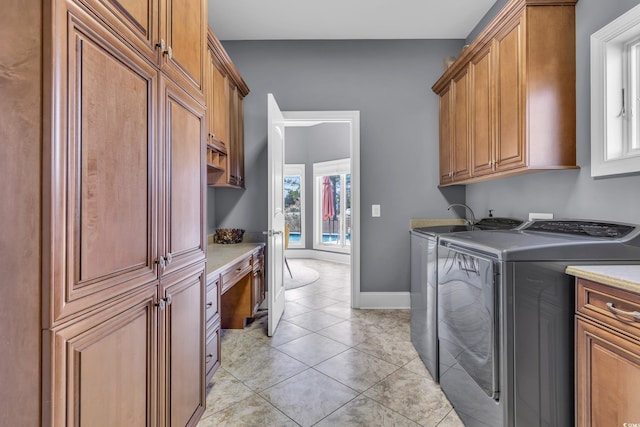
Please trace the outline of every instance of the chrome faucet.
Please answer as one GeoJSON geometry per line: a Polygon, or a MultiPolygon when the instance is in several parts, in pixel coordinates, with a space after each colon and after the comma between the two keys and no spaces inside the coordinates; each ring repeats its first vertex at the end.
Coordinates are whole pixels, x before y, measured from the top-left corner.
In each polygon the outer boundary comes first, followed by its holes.
{"type": "Polygon", "coordinates": [[[457,206],[466,208],[469,212],[471,216],[471,222],[467,219],[465,219],[468,225],[473,225],[477,222],[473,211],[470,207],[465,204],[461,204],[455,203],[454,204],[450,204],[447,209],[450,210],[452,207],[457,206]]]}

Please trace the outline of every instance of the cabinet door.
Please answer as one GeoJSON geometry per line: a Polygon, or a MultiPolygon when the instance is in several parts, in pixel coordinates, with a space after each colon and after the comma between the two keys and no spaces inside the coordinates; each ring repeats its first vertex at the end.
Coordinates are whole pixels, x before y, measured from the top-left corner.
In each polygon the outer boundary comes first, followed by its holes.
{"type": "Polygon", "coordinates": [[[264,261],[264,257],[263,252],[261,249],[258,253],[254,253],[253,258],[254,265],[253,272],[253,298],[252,300],[253,312],[254,316],[263,302],[265,298],[265,282],[264,261]]]}
{"type": "Polygon", "coordinates": [[[146,57],[155,64],[160,52],[157,46],[159,29],[159,0],[75,0],[83,3],[117,32],[133,44],[146,57]]]}
{"type": "Polygon", "coordinates": [[[159,365],[161,369],[161,400],[167,410],[158,424],[169,426],[180,426],[195,425],[204,410],[205,401],[204,326],[204,294],[206,279],[205,264],[201,263],[194,266],[163,278],[161,286],[161,296],[167,303],[161,315],[159,365]]]}
{"type": "Polygon", "coordinates": [[[45,369],[44,396],[51,396],[49,403],[53,406],[43,408],[45,416],[53,426],[133,426],[155,426],[157,406],[157,311],[155,306],[157,286],[152,286],[118,303],[110,305],[66,326],[45,332],[43,344],[52,358],[46,364],[51,370],[49,378],[45,369]]]}
{"type": "Polygon", "coordinates": [[[214,61],[213,72],[213,105],[212,103],[214,118],[213,129],[214,129],[213,133],[216,139],[222,143],[228,150],[229,138],[229,88],[227,76],[221,72],[218,65],[217,66],[214,61]]]}
{"type": "Polygon", "coordinates": [[[493,72],[491,44],[489,45],[470,61],[471,90],[470,97],[471,124],[472,176],[479,176],[493,173],[494,149],[492,118],[493,120],[492,108],[494,104],[492,99],[493,89],[492,80],[493,72]]]}
{"type": "Polygon", "coordinates": [[[497,116],[496,143],[496,170],[500,171],[526,166],[525,111],[525,62],[524,15],[521,15],[496,36],[495,40],[497,67],[496,73],[497,97],[496,112],[497,116]]]}
{"type": "Polygon", "coordinates": [[[206,31],[207,27],[206,0],[160,0],[161,8],[161,38],[165,44],[165,50],[162,56],[162,69],[184,88],[190,92],[200,102],[204,103],[203,85],[206,48],[206,31]]]}
{"type": "Polygon", "coordinates": [[[578,317],[576,325],[577,355],[576,369],[577,383],[576,398],[577,426],[616,426],[631,425],[640,421],[640,407],[637,399],[638,393],[637,389],[640,382],[640,340],[632,340],[578,317]]]}
{"type": "Polygon", "coordinates": [[[237,186],[239,178],[238,159],[238,151],[237,128],[238,121],[237,110],[237,90],[229,78],[228,83],[228,92],[229,96],[228,99],[229,103],[227,107],[229,114],[229,137],[228,154],[229,164],[229,177],[228,184],[230,185],[237,186]]]}
{"type": "Polygon", "coordinates": [[[449,86],[439,95],[439,158],[440,184],[443,185],[452,182],[452,158],[451,147],[452,143],[451,114],[451,86],[449,86]]]}
{"type": "Polygon", "coordinates": [[[237,103],[236,107],[237,119],[237,133],[236,137],[237,153],[237,174],[238,180],[237,185],[243,189],[245,186],[245,173],[244,152],[245,154],[244,145],[244,103],[239,91],[237,91],[237,103]]]}
{"type": "Polygon", "coordinates": [[[451,85],[453,106],[452,104],[452,110],[453,126],[452,149],[453,179],[454,181],[466,179],[470,177],[469,159],[470,149],[469,142],[470,138],[469,127],[469,75],[468,68],[466,68],[453,79],[451,85]]]}
{"type": "Polygon", "coordinates": [[[159,242],[160,254],[167,261],[162,273],[166,274],[206,258],[205,222],[204,218],[206,178],[206,147],[204,109],[183,90],[166,78],[161,77],[160,81],[162,100],[162,122],[161,126],[163,153],[163,195],[162,222],[164,232],[159,242]]]}
{"type": "Polygon", "coordinates": [[[204,88],[205,92],[206,112],[208,142],[214,143],[213,141],[209,141],[210,138],[215,136],[214,97],[214,60],[213,53],[209,48],[207,51],[206,66],[205,81],[204,88]]]}
{"type": "Polygon", "coordinates": [[[52,240],[44,242],[51,247],[50,283],[51,305],[44,305],[44,319],[48,324],[156,280],[157,201],[156,194],[157,170],[153,162],[157,155],[155,125],[157,86],[157,70],[79,8],[70,2],[68,14],[65,8],[58,9],[57,22],[65,36],[57,39],[55,48],[63,59],[54,73],[54,83],[60,90],[60,98],[54,98],[55,117],[54,132],[49,146],[51,161],[45,168],[46,179],[45,196],[48,229],[43,234],[52,240]]]}

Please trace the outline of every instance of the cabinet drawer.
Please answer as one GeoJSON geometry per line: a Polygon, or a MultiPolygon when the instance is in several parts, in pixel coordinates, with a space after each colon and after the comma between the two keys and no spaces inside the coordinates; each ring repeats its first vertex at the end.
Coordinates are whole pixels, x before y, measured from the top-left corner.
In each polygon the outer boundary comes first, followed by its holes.
{"type": "Polygon", "coordinates": [[[262,251],[262,250],[259,251],[254,253],[253,256],[253,270],[254,272],[260,270],[262,270],[264,265],[264,255],[262,251]]]}
{"type": "Polygon", "coordinates": [[[206,323],[208,323],[219,310],[218,288],[218,282],[216,282],[215,285],[207,287],[206,299],[205,300],[205,315],[206,323]]]}
{"type": "Polygon", "coordinates": [[[577,311],[582,315],[594,319],[632,335],[636,336],[640,336],[640,295],[632,293],[619,289],[582,279],[578,279],[577,286],[577,311]]]}
{"type": "Polygon", "coordinates": [[[212,376],[215,371],[216,366],[219,365],[219,327],[217,327],[212,334],[207,336],[207,340],[205,348],[205,368],[207,384],[209,382],[212,376]]]}
{"type": "Polygon", "coordinates": [[[251,255],[237,263],[226,271],[222,273],[222,288],[221,293],[225,293],[228,288],[232,286],[240,279],[252,270],[251,255]]]}

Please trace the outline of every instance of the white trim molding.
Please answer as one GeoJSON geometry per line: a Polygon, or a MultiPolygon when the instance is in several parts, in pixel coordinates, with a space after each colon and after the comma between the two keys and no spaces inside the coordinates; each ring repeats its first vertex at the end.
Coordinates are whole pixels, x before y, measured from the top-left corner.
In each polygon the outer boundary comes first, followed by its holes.
{"type": "Polygon", "coordinates": [[[292,259],[315,259],[334,262],[345,264],[350,264],[350,258],[349,254],[345,254],[327,251],[314,250],[310,249],[292,249],[285,252],[287,258],[292,259]]]}
{"type": "MultiPolygon", "coordinates": [[[[632,89],[631,78],[628,71],[630,66],[628,47],[632,42],[637,45],[640,35],[640,4],[591,35],[591,177],[640,172],[640,156],[637,148],[630,147],[633,133],[629,131],[634,125],[631,120],[639,120],[637,108],[632,89]]],[[[636,122],[635,130],[640,123],[636,122]]],[[[640,83],[637,79],[635,85],[640,83]]]]}
{"type": "Polygon", "coordinates": [[[351,307],[360,308],[360,183],[360,111],[284,111],[285,126],[308,126],[317,123],[348,123],[350,135],[351,187],[351,253],[350,257],[351,271],[351,286],[352,290],[351,307]]]}
{"type": "Polygon", "coordinates": [[[410,292],[362,292],[360,295],[360,309],[410,309],[410,292]]]}

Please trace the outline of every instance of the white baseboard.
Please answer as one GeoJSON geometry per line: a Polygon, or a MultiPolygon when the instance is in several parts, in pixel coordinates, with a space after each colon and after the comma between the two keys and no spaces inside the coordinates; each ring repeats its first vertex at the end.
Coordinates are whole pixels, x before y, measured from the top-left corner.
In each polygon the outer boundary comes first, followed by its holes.
{"type": "MultiPolygon", "coordinates": [[[[410,309],[410,292],[361,292],[359,295],[360,307],[356,308],[365,309],[410,309]]],[[[263,309],[267,309],[268,291],[266,291],[266,296],[264,301],[260,308],[263,309]]]]}
{"type": "Polygon", "coordinates": [[[309,259],[316,259],[335,262],[346,264],[350,264],[351,260],[350,254],[337,253],[333,252],[313,250],[309,249],[287,249],[285,252],[286,257],[290,259],[298,259],[302,258],[309,259]]]}
{"type": "Polygon", "coordinates": [[[360,308],[363,309],[410,309],[410,292],[360,292],[359,296],[360,308]]]}

